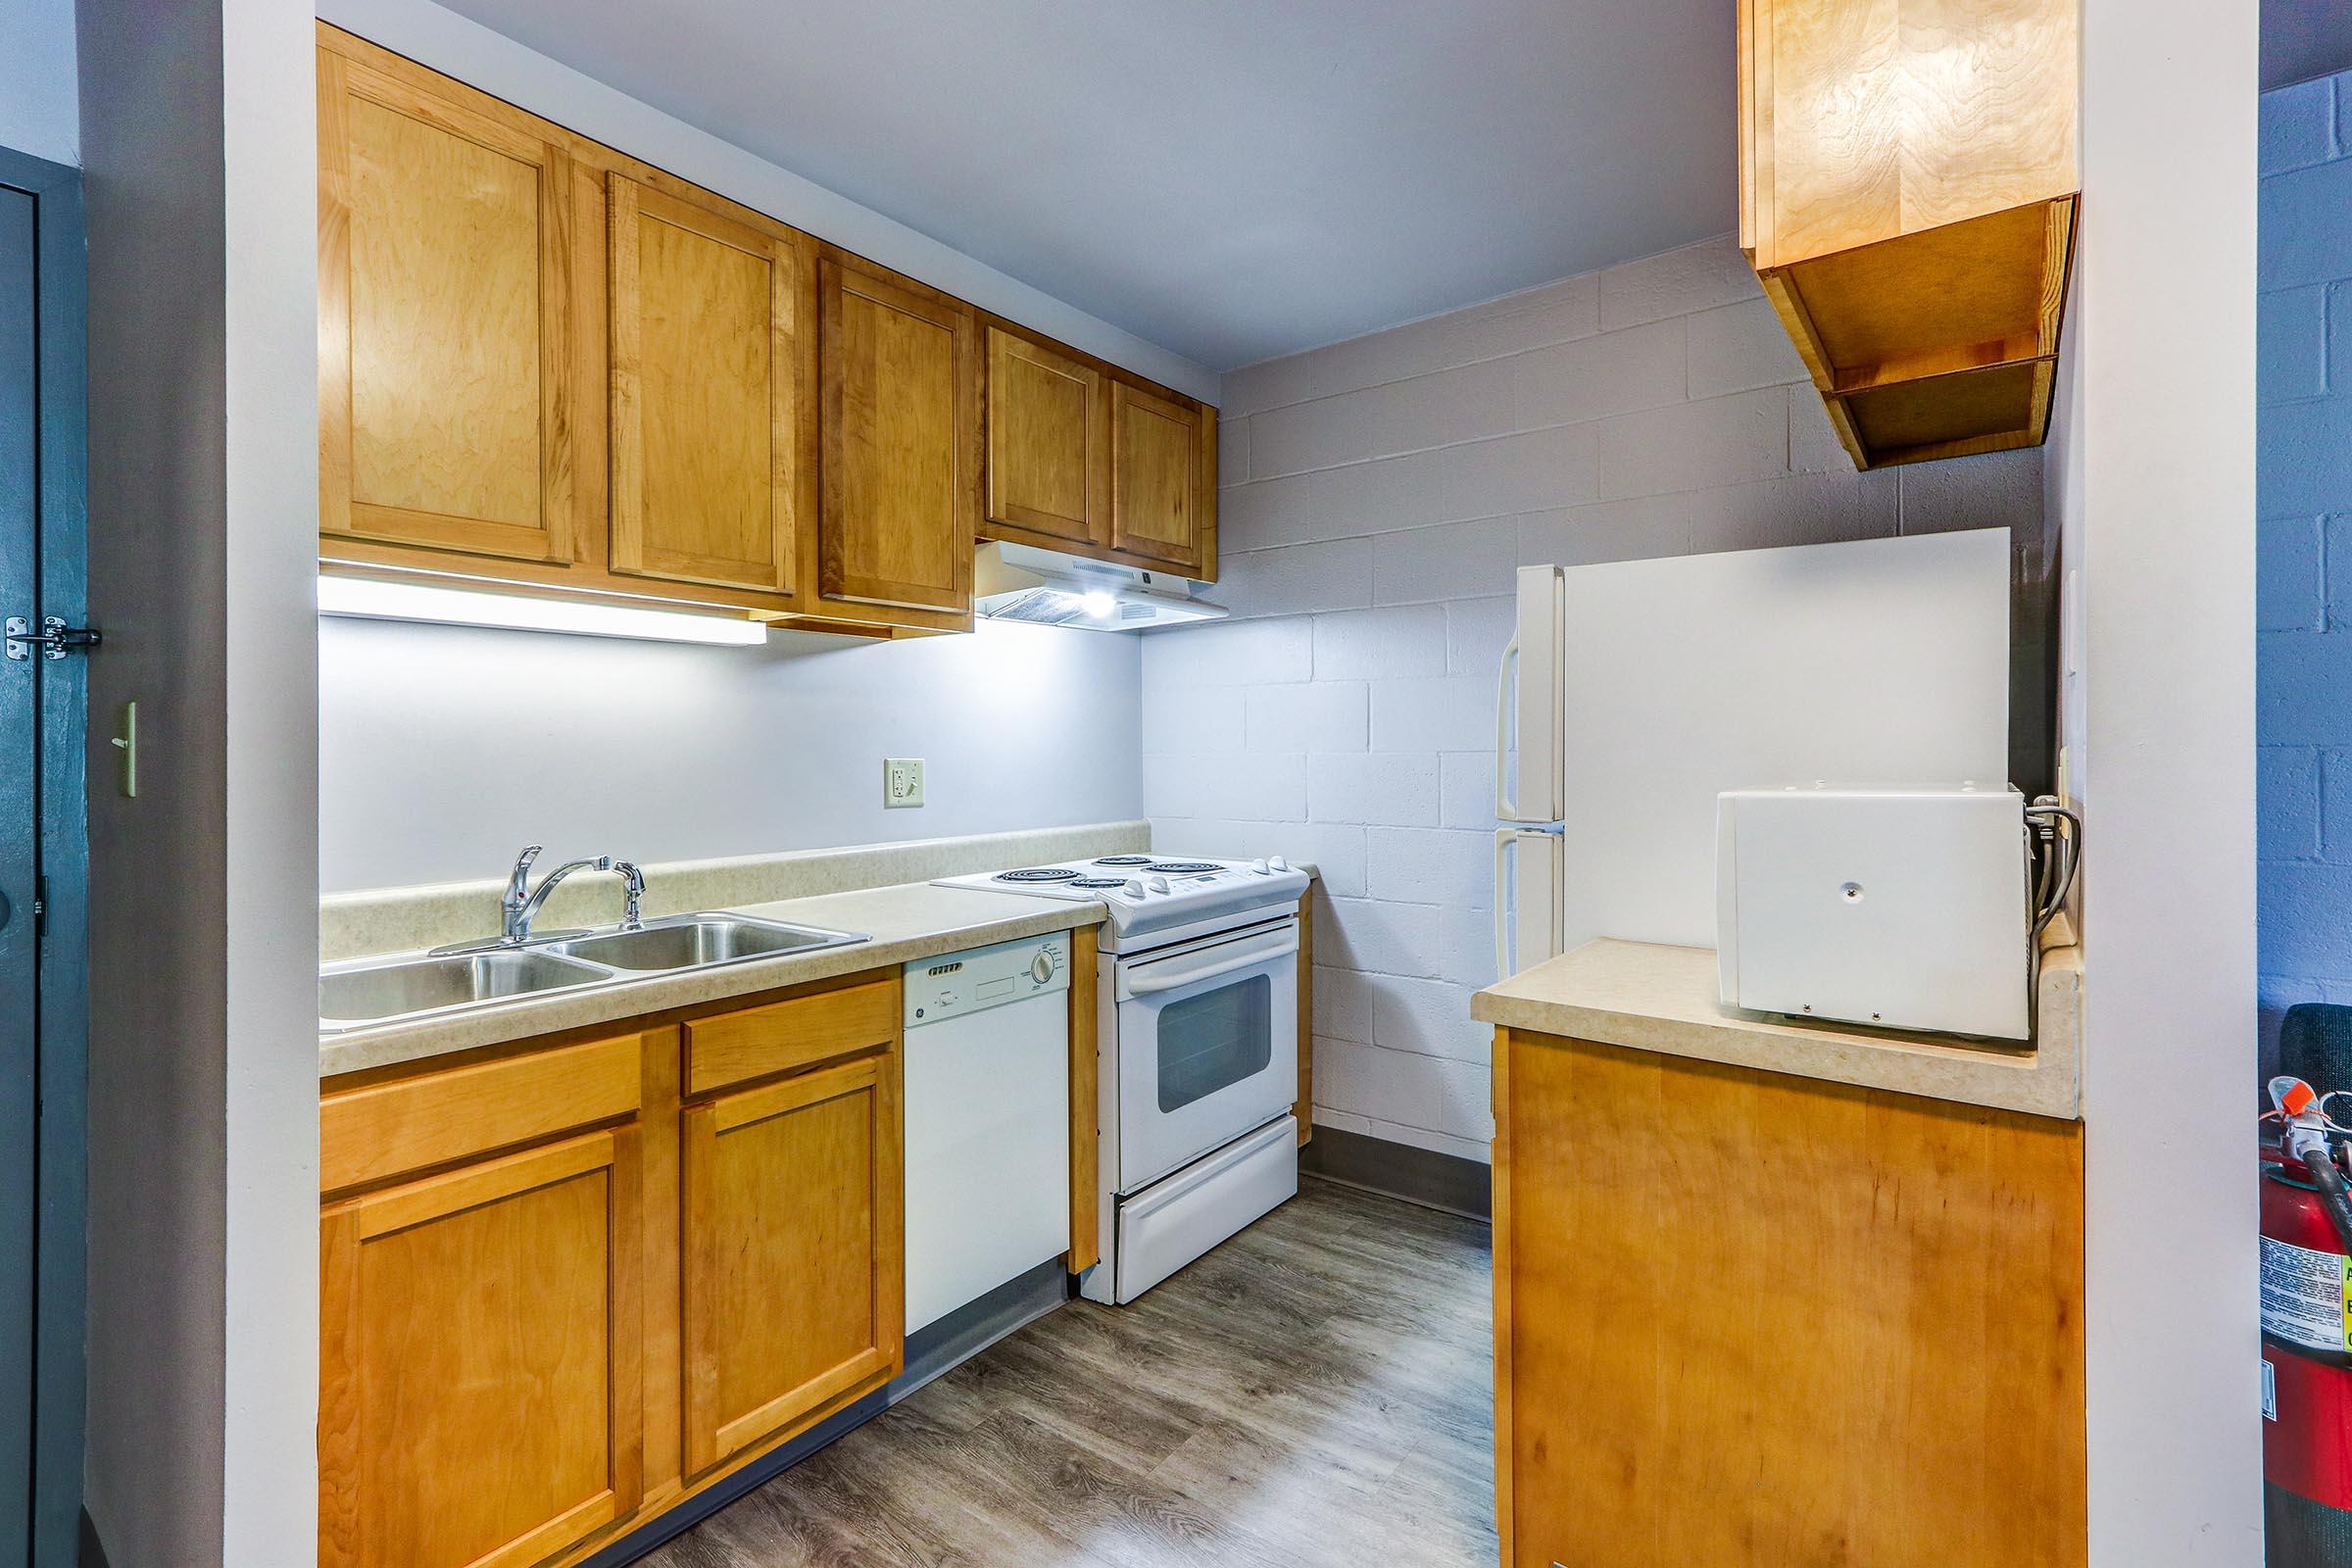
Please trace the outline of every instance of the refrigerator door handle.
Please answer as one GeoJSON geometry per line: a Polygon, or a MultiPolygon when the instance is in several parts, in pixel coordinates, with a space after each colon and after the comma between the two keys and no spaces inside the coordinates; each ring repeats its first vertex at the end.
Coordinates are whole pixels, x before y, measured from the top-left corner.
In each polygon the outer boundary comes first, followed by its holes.
{"type": "MultiPolygon", "coordinates": [[[[1495,710],[1495,816],[1504,820],[1516,819],[1518,813],[1517,803],[1509,792],[1510,770],[1508,766],[1510,717],[1513,706],[1512,684],[1520,654],[1520,637],[1515,630],[1501,654],[1498,665],[1495,710]]],[[[1498,845],[1497,862],[1499,868],[1502,853],[1498,845]]]]}
{"type": "Polygon", "coordinates": [[[1510,934],[1510,902],[1505,896],[1508,885],[1512,849],[1521,839],[1546,836],[1544,829],[1520,827],[1501,827],[1494,830],[1494,934],[1497,980],[1508,979],[1515,971],[1510,934]]]}

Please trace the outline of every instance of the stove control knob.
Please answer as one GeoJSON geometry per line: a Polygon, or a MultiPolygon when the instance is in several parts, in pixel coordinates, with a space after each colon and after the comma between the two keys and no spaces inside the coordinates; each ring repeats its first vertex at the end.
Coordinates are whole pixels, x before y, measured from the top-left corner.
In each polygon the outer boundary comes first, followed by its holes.
{"type": "Polygon", "coordinates": [[[1270,858],[1267,863],[1273,873],[1288,872],[1291,868],[1286,858],[1278,855],[1270,858]]]}
{"type": "Polygon", "coordinates": [[[1154,875],[1149,879],[1148,886],[1150,891],[1156,894],[1165,894],[1171,891],[1170,883],[1167,877],[1160,875],[1154,875]]]}
{"type": "Polygon", "coordinates": [[[1051,954],[1041,951],[1034,956],[1029,968],[1029,973],[1036,984],[1043,985],[1050,982],[1054,972],[1054,965],[1051,954]]]}
{"type": "Polygon", "coordinates": [[[1252,861],[1250,868],[1253,873],[1262,876],[1272,874],[1269,860],[1265,858],[1259,858],[1252,861]]]}
{"type": "Polygon", "coordinates": [[[1146,896],[1147,890],[1145,882],[1139,878],[1132,878],[1127,881],[1124,888],[1124,892],[1127,897],[1140,900],[1146,896]]]}

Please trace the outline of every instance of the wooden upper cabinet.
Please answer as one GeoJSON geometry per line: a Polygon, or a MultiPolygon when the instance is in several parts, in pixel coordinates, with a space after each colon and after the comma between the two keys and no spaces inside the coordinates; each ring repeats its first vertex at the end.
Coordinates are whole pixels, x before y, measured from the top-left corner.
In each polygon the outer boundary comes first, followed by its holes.
{"type": "Polygon", "coordinates": [[[1081,360],[993,324],[988,331],[987,492],[986,532],[1047,547],[1106,547],[1109,542],[1108,413],[1103,373],[1081,360]]]}
{"type": "Polygon", "coordinates": [[[569,563],[574,547],[573,429],[570,160],[560,133],[511,107],[453,83],[434,89],[325,46],[318,54],[318,121],[320,519],[321,534],[521,561],[569,563]]]}
{"type": "Polygon", "coordinates": [[[823,598],[968,617],[980,490],[980,336],[974,313],[962,303],[828,249],[819,263],[822,485],[820,571],[823,598]]]}
{"type": "Polygon", "coordinates": [[[1739,0],[1740,239],[1826,403],[1833,426],[1862,467],[2036,444],[2044,437],[2062,322],[2079,181],[2078,4],[2073,0],[1739,0]]]}
{"type": "Polygon", "coordinates": [[[637,1315],[642,1278],[637,1128],[600,1130],[329,1205],[322,1210],[318,1559],[323,1568],[525,1568],[562,1552],[635,1511],[641,1495],[642,1331],[637,1315]]]}
{"type": "Polygon", "coordinates": [[[987,407],[987,497],[982,536],[1206,579],[1215,576],[1214,409],[1153,390],[1078,354],[997,323],[989,329],[987,407]]]}
{"type": "Polygon", "coordinates": [[[813,477],[815,245],[808,237],[777,223],[754,223],[653,188],[616,171],[609,176],[612,571],[616,574],[758,590],[789,603],[799,587],[799,562],[813,477]]]}
{"type": "Polygon", "coordinates": [[[1754,250],[1758,267],[1776,267],[2074,193],[2077,189],[2078,5],[2071,0],[1741,0],[1749,146],[1743,165],[1742,243],[1754,250]]]}
{"type": "Polygon", "coordinates": [[[1114,381],[1110,392],[1111,545],[1117,551],[1170,568],[1200,575],[1213,536],[1213,411],[1148,392],[1123,381],[1114,381]]]}
{"type": "Polygon", "coordinates": [[[684,1447],[689,1476],[790,1428],[830,1402],[887,1379],[903,1366],[904,1275],[898,1056],[892,1052],[732,1092],[687,1107],[682,1116],[681,1295],[685,1378],[684,1447]]]}

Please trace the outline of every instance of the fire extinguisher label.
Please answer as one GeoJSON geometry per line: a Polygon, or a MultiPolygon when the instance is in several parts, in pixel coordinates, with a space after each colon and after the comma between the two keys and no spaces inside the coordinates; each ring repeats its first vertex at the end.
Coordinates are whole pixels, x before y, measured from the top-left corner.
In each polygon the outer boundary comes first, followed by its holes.
{"type": "Polygon", "coordinates": [[[2261,1239],[2262,1260],[2261,1310],[2264,1331],[2285,1341],[2316,1349],[2341,1353],[2347,1348],[2347,1320],[2352,1314],[2352,1261],[2340,1254],[2313,1250],[2266,1237],[2261,1239]]]}

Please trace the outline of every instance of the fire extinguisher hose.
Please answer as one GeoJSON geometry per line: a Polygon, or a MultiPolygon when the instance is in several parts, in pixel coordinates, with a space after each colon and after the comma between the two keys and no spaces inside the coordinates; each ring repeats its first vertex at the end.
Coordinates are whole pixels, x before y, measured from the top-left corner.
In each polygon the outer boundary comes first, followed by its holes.
{"type": "Polygon", "coordinates": [[[2352,1193],[2348,1193],[2345,1179],[2328,1150],[2320,1148],[2306,1151],[2302,1157],[2303,1164],[2319,1191],[2324,1208],[2348,1255],[2352,1255],[2352,1193]]]}

